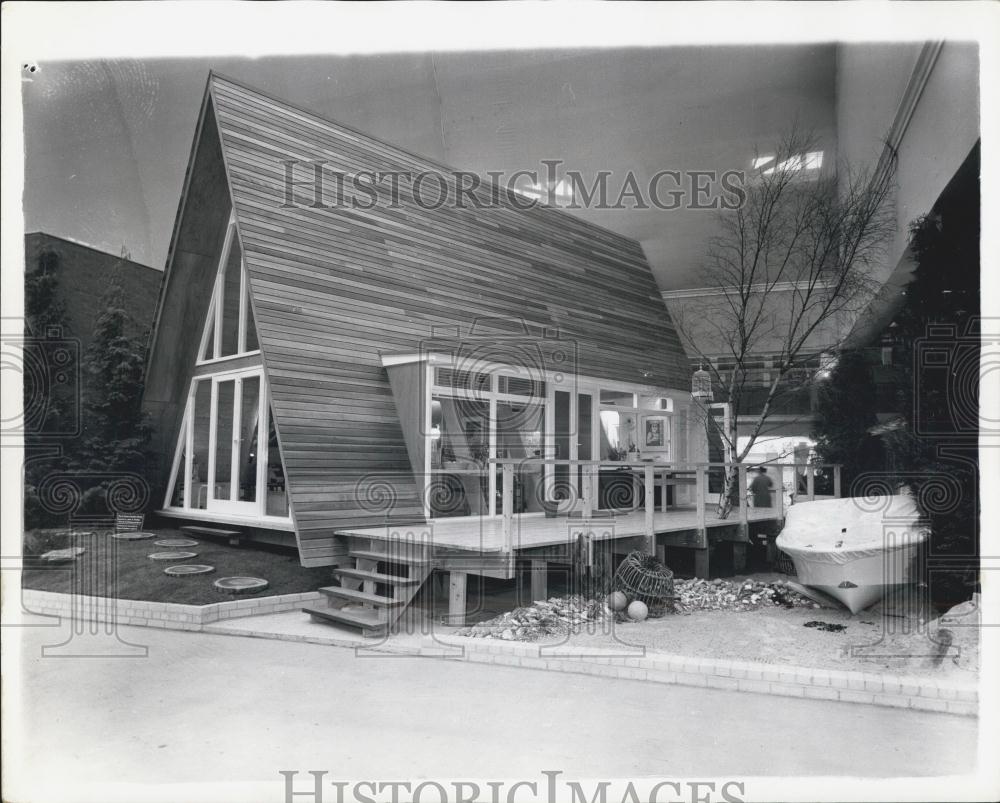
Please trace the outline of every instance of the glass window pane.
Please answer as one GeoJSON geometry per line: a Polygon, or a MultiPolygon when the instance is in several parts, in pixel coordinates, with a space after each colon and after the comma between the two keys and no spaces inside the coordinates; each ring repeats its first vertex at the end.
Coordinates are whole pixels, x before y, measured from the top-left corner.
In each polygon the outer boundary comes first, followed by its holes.
{"type": "Polygon", "coordinates": [[[273,411],[268,409],[268,458],[266,515],[272,516],[287,517],[289,513],[289,505],[285,479],[278,441],[273,421],[273,411]]]}
{"type": "Polygon", "coordinates": [[[240,417],[239,449],[240,483],[238,500],[253,503],[257,498],[257,437],[260,397],[260,379],[256,377],[249,377],[242,380],[242,393],[240,417]]]}
{"type": "Polygon", "coordinates": [[[476,392],[490,392],[492,388],[492,378],[490,374],[481,372],[456,369],[445,367],[437,367],[435,371],[435,384],[439,386],[459,390],[468,390],[476,392]]]}
{"type": "Polygon", "coordinates": [[[233,439],[233,424],[235,379],[218,382],[217,389],[215,459],[215,473],[213,495],[215,499],[227,500],[231,498],[233,439]]]}
{"type": "Polygon", "coordinates": [[[498,392],[503,394],[530,397],[543,397],[545,394],[545,382],[522,377],[500,375],[498,378],[498,392]]]}
{"type": "Polygon", "coordinates": [[[485,470],[489,454],[489,402],[436,396],[432,401],[431,456],[432,470],[451,470],[456,473],[436,472],[430,477],[428,501],[433,517],[479,515],[488,512],[488,476],[485,470]]]}
{"type": "Polygon", "coordinates": [[[170,507],[183,507],[184,503],[184,491],[187,479],[186,458],[187,422],[186,418],[179,431],[178,442],[181,447],[181,454],[176,469],[173,490],[169,504],[170,507]]]}
{"type": "Polygon", "coordinates": [[[634,414],[615,411],[602,410],[600,414],[601,428],[601,460],[624,460],[629,459],[630,454],[635,457],[637,452],[636,439],[636,418],[634,414]]]}
{"type": "MultiPolygon", "coordinates": [[[[580,460],[592,460],[592,436],[593,432],[592,425],[592,395],[580,393],[578,397],[577,456],[580,460]]],[[[584,466],[578,466],[576,470],[577,480],[577,491],[580,497],[583,498],[584,466]]]]}
{"type": "Polygon", "coordinates": [[[603,405],[611,405],[623,407],[633,407],[635,404],[635,396],[633,393],[615,390],[600,390],[600,403],[603,405]]]}
{"type": "Polygon", "coordinates": [[[214,348],[215,314],[215,300],[214,296],[209,306],[206,323],[208,329],[202,351],[198,359],[201,360],[207,360],[215,357],[214,348]]]}
{"type": "MultiPolygon", "coordinates": [[[[570,405],[571,393],[563,391],[555,391],[554,398],[554,432],[555,458],[561,460],[570,459],[570,440],[571,436],[570,411],[570,405]]],[[[553,468],[553,479],[552,496],[554,500],[561,500],[573,498],[573,490],[569,480],[570,474],[570,467],[566,465],[555,464],[553,468]]]]}
{"type": "Polygon", "coordinates": [[[223,278],[221,342],[221,356],[230,356],[236,354],[238,350],[238,327],[240,302],[241,252],[235,234],[223,278]]]}
{"type": "Polygon", "coordinates": [[[247,298],[245,299],[247,324],[246,322],[246,342],[245,351],[253,351],[259,349],[259,343],[256,330],[256,326],[251,303],[249,296],[249,280],[247,283],[247,298]]]}
{"type": "Polygon", "coordinates": [[[203,380],[196,383],[195,401],[192,421],[193,427],[193,449],[191,479],[191,507],[199,509],[206,509],[208,499],[208,461],[210,430],[211,380],[203,380]]]}
{"type": "MultiPolygon", "coordinates": [[[[496,406],[497,412],[497,457],[521,459],[541,456],[544,439],[544,403],[539,400],[531,400],[524,403],[510,402],[498,402],[496,406]]],[[[525,466],[514,474],[513,513],[542,511],[544,469],[542,463],[525,466]]],[[[502,469],[497,466],[497,513],[502,512],[502,469]]]]}

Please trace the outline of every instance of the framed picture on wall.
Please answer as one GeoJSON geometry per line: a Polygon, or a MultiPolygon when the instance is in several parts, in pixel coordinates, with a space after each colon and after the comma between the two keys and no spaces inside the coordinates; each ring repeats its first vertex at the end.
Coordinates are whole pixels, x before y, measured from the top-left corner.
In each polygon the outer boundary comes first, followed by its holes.
{"type": "Polygon", "coordinates": [[[648,415],[643,418],[642,431],[642,451],[663,452],[668,452],[670,443],[670,422],[668,416],[660,415],[648,415]]]}

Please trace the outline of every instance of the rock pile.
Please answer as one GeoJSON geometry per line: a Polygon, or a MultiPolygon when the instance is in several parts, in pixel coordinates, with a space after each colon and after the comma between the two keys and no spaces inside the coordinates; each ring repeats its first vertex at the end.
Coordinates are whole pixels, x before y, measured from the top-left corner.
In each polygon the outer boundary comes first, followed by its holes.
{"type": "Polygon", "coordinates": [[[749,579],[736,582],[717,578],[713,580],[696,579],[675,580],[675,610],[680,613],[688,613],[701,610],[730,610],[743,611],[778,605],[788,608],[819,608],[820,606],[797,592],[783,581],[768,583],[749,579]]]}
{"type": "Polygon", "coordinates": [[[561,598],[553,597],[545,601],[538,601],[530,606],[520,607],[494,618],[459,631],[458,635],[477,638],[494,638],[513,641],[533,641],[544,636],[569,634],[578,632],[586,626],[610,621],[612,614],[603,601],[589,600],[577,595],[561,598]]]}
{"type": "MultiPolygon", "coordinates": [[[[589,626],[608,626],[612,622],[632,622],[624,611],[612,612],[604,600],[590,600],[577,595],[560,598],[555,597],[516,609],[459,631],[457,635],[476,638],[493,638],[512,641],[534,641],[544,636],[574,634],[589,626]]],[[[674,581],[675,599],[672,612],[687,614],[697,611],[712,610],[745,611],[774,606],[812,608],[821,607],[811,600],[799,594],[783,581],[768,583],[748,579],[744,581],[690,579],[674,581]]]]}

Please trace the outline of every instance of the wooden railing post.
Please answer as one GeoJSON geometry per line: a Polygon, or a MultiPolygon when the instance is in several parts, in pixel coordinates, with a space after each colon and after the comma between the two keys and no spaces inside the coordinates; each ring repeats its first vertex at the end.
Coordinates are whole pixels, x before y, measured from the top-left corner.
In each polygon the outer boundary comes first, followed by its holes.
{"type": "Polygon", "coordinates": [[[815,468],[810,462],[806,467],[807,495],[808,501],[814,501],[815,497],[815,468]]]}
{"type": "Polygon", "coordinates": [[[509,570],[512,576],[515,563],[513,549],[513,503],[514,467],[511,463],[503,463],[502,468],[502,512],[503,546],[504,552],[507,556],[509,570]]]}
{"type": "Polygon", "coordinates": [[[784,466],[780,464],[776,466],[777,470],[776,495],[776,508],[779,520],[784,519],[784,506],[785,502],[784,497],[784,466]]]}
{"type": "Polygon", "coordinates": [[[594,510],[593,489],[593,466],[589,464],[585,464],[581,466],[581,477],[583,486],[581,495],[582,497],[583,508],[582,513],[584,518],[589,518],[594,510]]]}
{"type": "Polygon", "coordinates": [[[706,469],[703,465],[698,465],[695,470],[696,476],[696,503],[697,525],[700,530],[704,530],[705,526],[706,510],[705,512],[706,502],[707,482],[706,469]]]}
{"type": "Polygon", "coordinates": [[[656,549],[655,527],[654,522],[655,512],[654,489],[654,466],[648,463],[644,468],[645,525],[646,545],[645,551],[649,554],[655,555],[656,549]]]}
{"type": "Polygon", "coordinates": [[[841,466],[838,464],[833,467],[833,493],[835,498],[840,498],[842,494],[841,481],[841,466]]]}

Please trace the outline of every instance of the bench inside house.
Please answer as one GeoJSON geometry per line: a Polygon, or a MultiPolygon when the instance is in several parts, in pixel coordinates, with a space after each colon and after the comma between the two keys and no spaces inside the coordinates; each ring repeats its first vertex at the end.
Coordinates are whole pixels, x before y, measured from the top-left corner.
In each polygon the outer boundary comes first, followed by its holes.
{"type": "Polygon", "coordinates": [[[184,533],[188,535],[212,539],[225,539],[232,546],[239,546],[242,539],[246,536],[241,531],[194,525],[185,525],[178,528],[184,533]]]}

